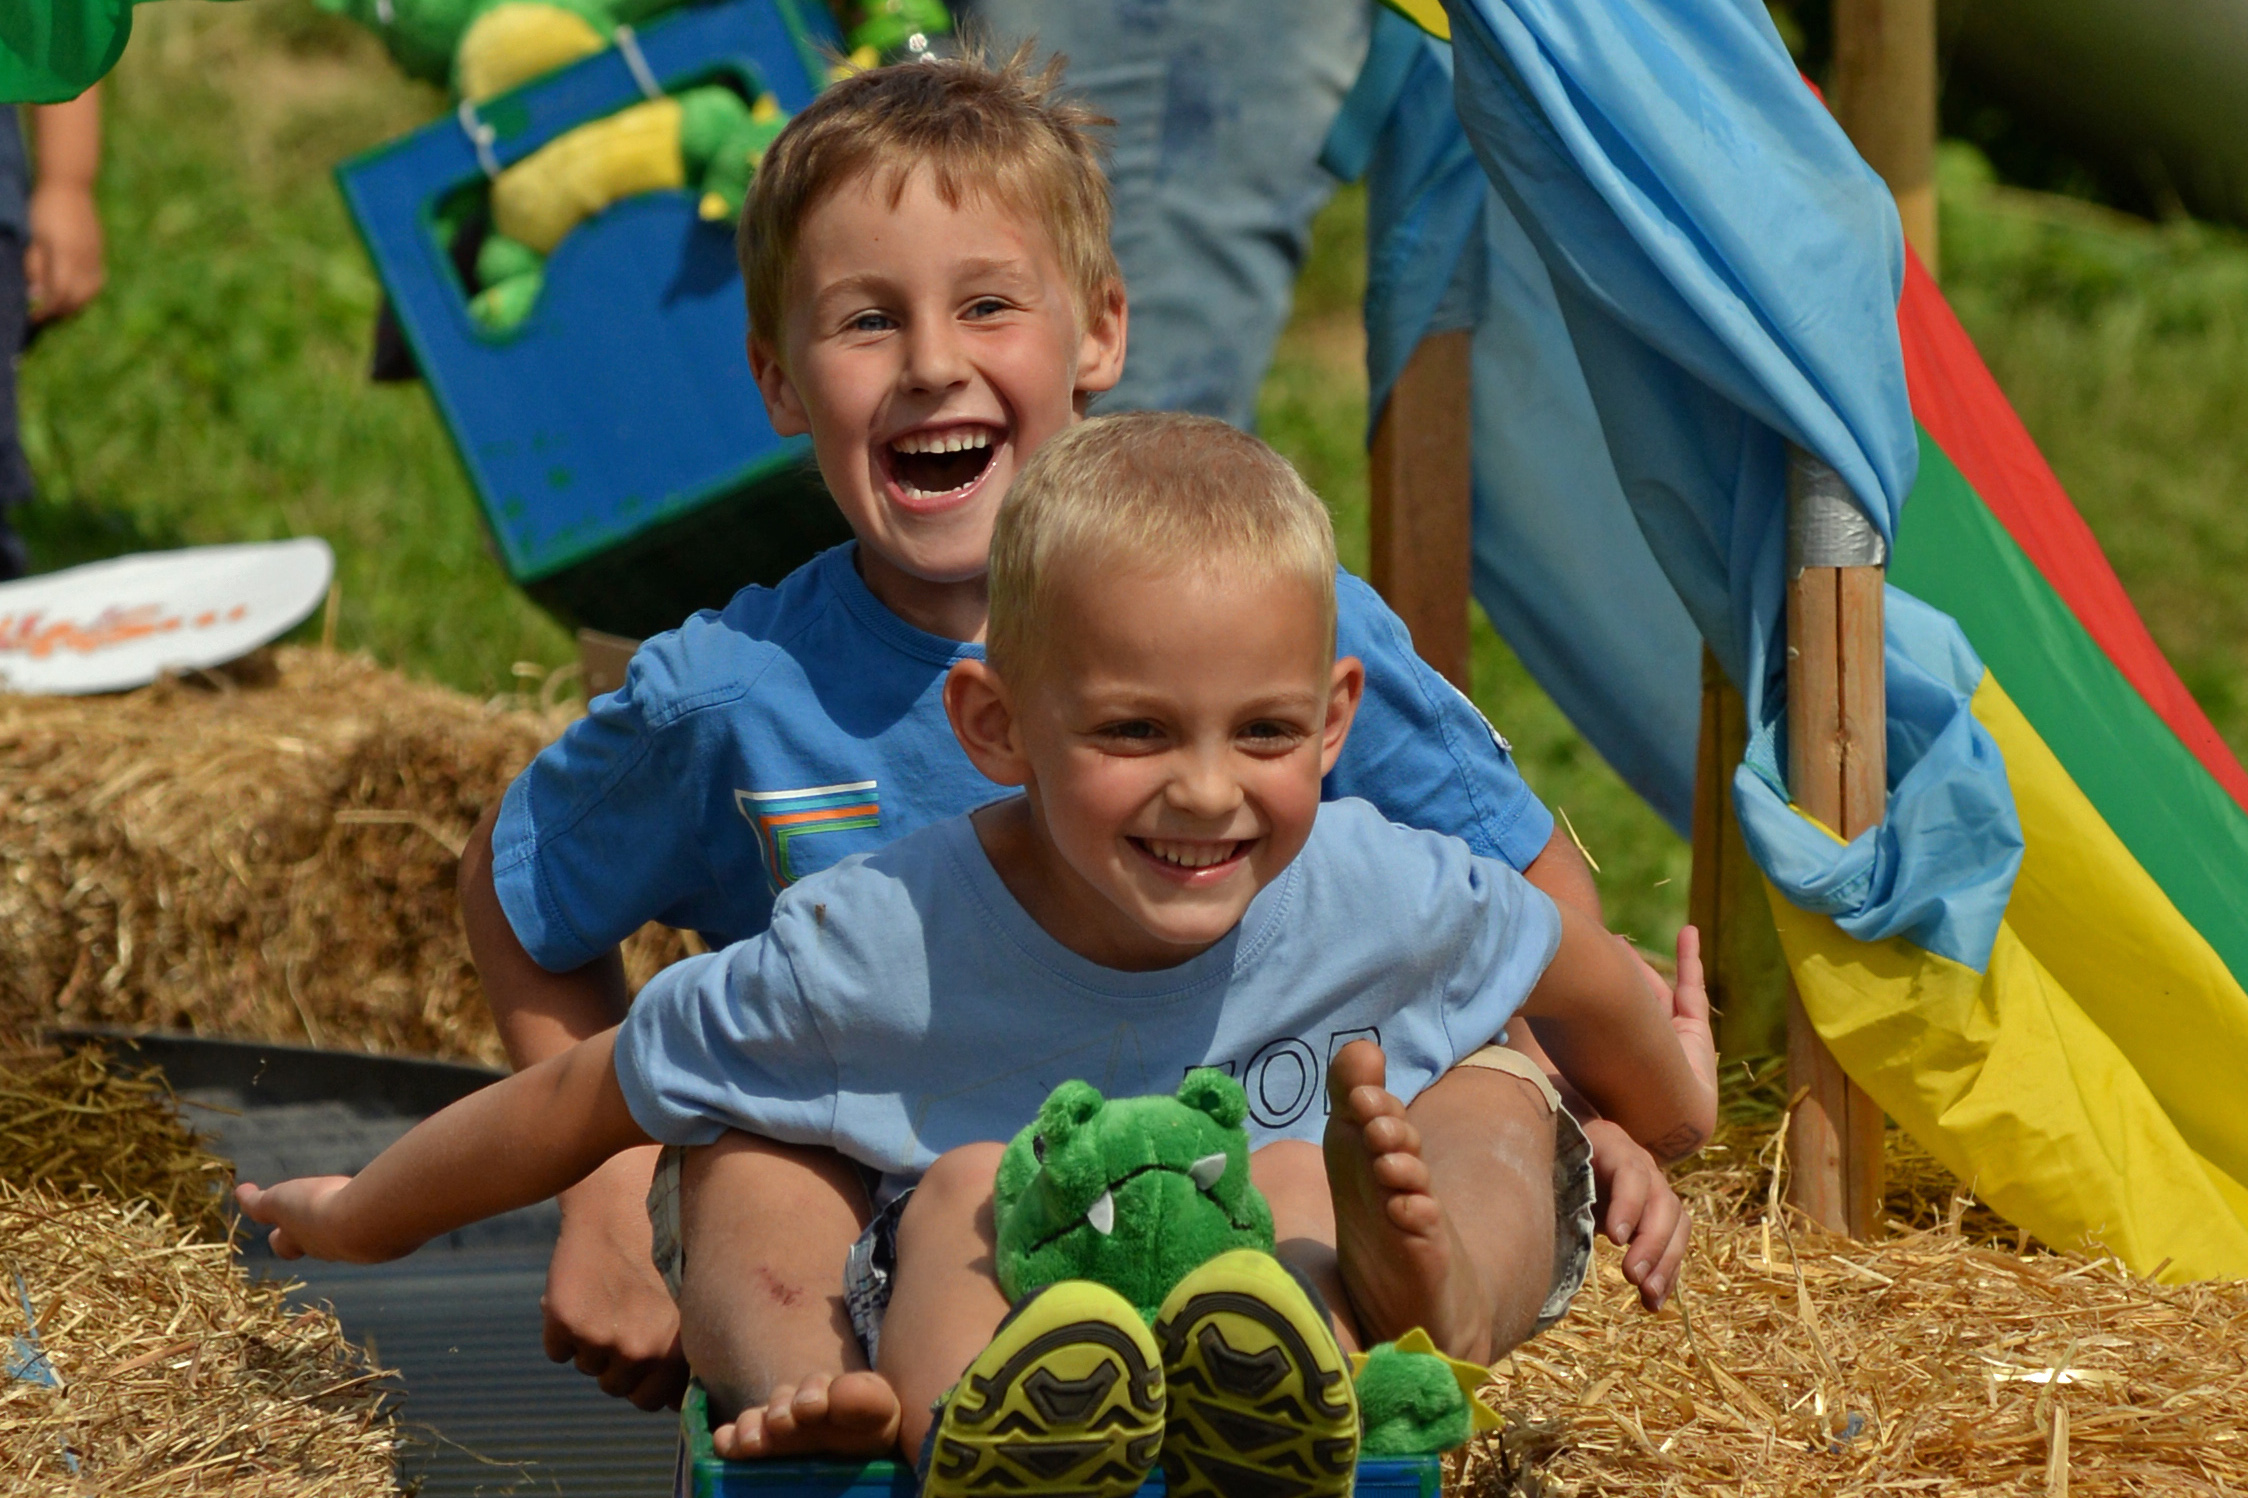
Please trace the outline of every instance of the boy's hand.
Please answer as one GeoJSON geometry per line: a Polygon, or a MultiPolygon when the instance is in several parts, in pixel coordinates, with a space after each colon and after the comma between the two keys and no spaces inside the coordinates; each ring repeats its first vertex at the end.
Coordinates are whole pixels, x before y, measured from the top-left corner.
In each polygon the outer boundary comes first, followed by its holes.
{"type": "Polygon", "coordinates": [[[681,1349],[677,1308],[651,1260],[651,1232],[646,1200],[655,1150],[644,1148],[622,1153],[561,1197],[562,1225],[541,1301],[544,1349],[550,1360],[569,1363],[598,1382],[603,1392],[647,1410],[679,1406],[689,1374],[681,1349]]]}
{"type": "Polygon", "coordinates": [[[245,1214],[253,1221],[274,1227],[267,1240],[277,1257],[292,1261],[308,1254],[321,1259],[348,1262],[377,1262],[395,1256],[365,1249],[346,1229],[342,1219],[341,1193],[353,1178],[346,1175],[291,1179],[267,1189],[248,1182],[237,1186],[235,1196],[245,1214]]]}
{"type": "Polygon", "coordinates": [[[1641,961],[1662,997],[1686,1061],[1698,1081],[1706,1088],[1713,1108],[1717,1094],[1717,1058],[1711,1021],[1711,1008],[1700,951],[1700,936],[1697,928],[1689,924],[1680,928],[1676,942],[1676,983],[1674,989],[1650,966],[1641,961]]]}
{"type": "Polygon", "coordinates": [[[58,319],[76,313],[99,292],[105,281],[102,229],[91,190],[71,184],[38,187],[29,202],[31,241],[25,252],[25,272],[30,313],[37,323],[58,319]]]}
{"type": "Polygon", "coordinates": [[[1600,1230],[1624,1250],[1624,1276],[1639,1290],[1643,1305],[1650,1311],[1659,1310],[1673,1287],[1690,1238],[1691,1218],[1652,1156],[1618,1126],[1597,1118],[1583,1125],[1592,1153],[1600,1230]]]}

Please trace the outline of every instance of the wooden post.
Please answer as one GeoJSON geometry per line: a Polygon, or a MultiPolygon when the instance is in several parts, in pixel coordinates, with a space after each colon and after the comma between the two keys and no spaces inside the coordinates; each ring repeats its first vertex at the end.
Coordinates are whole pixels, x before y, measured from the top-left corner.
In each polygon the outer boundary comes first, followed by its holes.
{"type": "MultiPolygon", "coordinates": [[[[1786,601],[1789,783],[1797,807],[1847,839],[1880,821],[1886,800],[1883,606],[1885,546],[1830,466],[1797,449],[1789,465],[1789,582],[1786,601]]],[[[1809,1088],[1790,1125],[1791,1199],[1816,1221],[1832,1230],[1864,1239],[1879,1228],[1884,1116],[1873,1100],[1849,1081],[1815,1032],[1790,984],[1788,1041],[1790,1090],[1809,1088]]]]}
{"type": "Polygon", "coordinates": [[[1933,275],[1938,267],[1938,238],[1934,167],[1937,115],[1935,0],[1835,0],[1833,7],[1834,62],[1828,94],[1836,118],[1870,165],[1880,174],[1896,198],[1904,235],[1933,275]]]}
{"type": "Polygon", "coordinates": [[[1405,622],[1420,657],[1464,692],[1469,686],[1469,582],[1472,518],[1470,415],[1470,332],[1458,330],[1431,334],[1417,348],[1398,379],[1375,427],[1370,454],[1370,567],[1372,584],[1405,622]]]}
{"type": "Polygon", "coordinates": [[[577,633],[582,682],[587,700],[618,689],[623,685],[627,669],[640,641],[587,628],[580,628],[577,633]]]}
{"type": "Polygon", "coordinates": [[[1763,877],[1747,850],[1734,809],[1731,776],[1745,754],[1747,739],[1745,703],[1705,644],[1702,655],[1702,710],[1692,827],[1692,865],[1687,918],[1701,932],[1701,946],[1719,1053],[1727,1059],[1773,1055],[1786,1044],[1788,973],[1771,914],[1763,877]]]}

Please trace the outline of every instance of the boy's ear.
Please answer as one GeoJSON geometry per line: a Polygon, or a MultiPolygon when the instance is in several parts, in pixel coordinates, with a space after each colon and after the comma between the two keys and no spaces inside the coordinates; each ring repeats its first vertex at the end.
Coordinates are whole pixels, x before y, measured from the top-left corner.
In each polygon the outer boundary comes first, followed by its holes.
{"type": "Polygon", "coordinates": [[[1000,785],[1024,785],[1029,779],[1029,764],[1022,750],[1011,700],[1004,682],[986,660],[969,660],[957,661],[947,676],[944,692],[944,707],[958,742],[977,769],[989,779],[1000,785]]]}
{"type": "Polygon", "coordinates": [[[800,396],[782,362],[776,347],[753,332],[747,336],[747,356],[770,422],[777,435],[784,437],[803,435],[810,431],[808,416],[800,396]]]}
{"type": "Polygon", "coordinates": [[[1364,692],[1365,669],[1357,657],[1345,656],[1337,659],[1332,666],[1330,694],[1321,745],[1321,776],[1332,770],[1340,755],[1364,692]]]}
{"type": "Polygon", "coordinates": [[[1122,376],[1127,346],[1128,306],[1124,285],[1114,282],[1097,302],[1081,338],[1073,393],[1081,416],[1088,397],[1112,389],[1122,376]]]}

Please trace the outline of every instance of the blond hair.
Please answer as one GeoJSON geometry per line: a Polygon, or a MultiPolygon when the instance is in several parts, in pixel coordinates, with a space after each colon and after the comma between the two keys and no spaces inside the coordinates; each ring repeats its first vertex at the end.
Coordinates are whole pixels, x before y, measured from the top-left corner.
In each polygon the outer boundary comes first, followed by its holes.
{"type": "Polygon", "coordinates": [[[1314,587],[1323,635],[1332,650],[1336,613],[1334,536],[1328,512],[1291,465],[1259,439],[1215,418],[1178,412],[1138,412],[1095,418],[1072,426],[1043,444],[1016,478],[998,510],[990,555],[988,653],[1001,672],[1033,662],[1054,627],[1058,593],[1077,568],[1088,564],[1108,572],[1151,569],[1239,578],[1297,577],[1314,587]]]}
{"type": "Polygon", "coordinates": [[[787,283],[801,226],[813,210],[847,183],[875,177],[895,207],[915,169],[927,167],[943,203],[956,210],[971,197],[996,199],[1043,226],[1052,241],[1087,325],[1122,279],[1110,242],[1112,204],[1093,130],[1113,122],[1057,95],[1065,60],[1058,56],[1034,74],[1027,42],[1002,65],[992,67],[975,47],[958,57],[917,59],[851,74],[829,87],[786,126],[763,159],[744,205],[736,240],[751,329],[778,351],[787,283]]]}

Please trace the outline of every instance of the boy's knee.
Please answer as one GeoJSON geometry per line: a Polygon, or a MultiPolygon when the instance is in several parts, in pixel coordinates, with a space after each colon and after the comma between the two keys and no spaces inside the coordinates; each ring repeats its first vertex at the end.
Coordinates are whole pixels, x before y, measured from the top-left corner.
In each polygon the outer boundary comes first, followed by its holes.
{"type": "Polygon", "coordinates": [[[925,1201],[932,1208],[941,1205],[949,1207],[989,1201],[1005,1146],[995,1142],[981,1142],[952,1149],[939,1157],[921,1179],[905,1212],[908,1220],[925,1201]]]}
{"type": "Polygon", "coordinates": [[[1004,1145],[984,1142],[955,1148],[940,1156],[918,1182],[900,1217],[898,1230],[901,1248],[926,1234],[972,1222],[985,1236],[991,1232],[989,1217],[996,1179],[1004,1145]]]}

